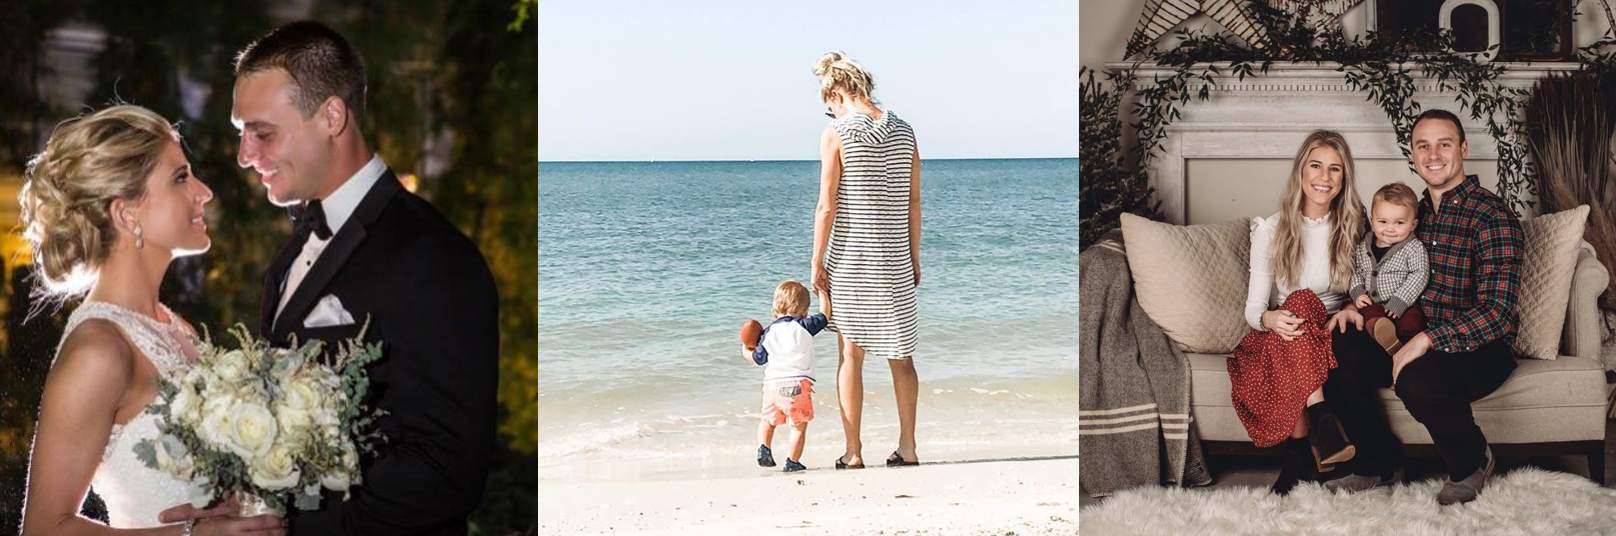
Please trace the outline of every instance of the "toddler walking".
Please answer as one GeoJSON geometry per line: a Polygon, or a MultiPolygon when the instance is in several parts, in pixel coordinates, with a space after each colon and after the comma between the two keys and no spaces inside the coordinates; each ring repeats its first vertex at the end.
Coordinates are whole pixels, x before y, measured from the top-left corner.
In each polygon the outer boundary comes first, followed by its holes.
{"type": "Polygon", "coordinates": [[[783,472],[793,472],[807,469],[799,462],[804,448],[806,425],[813,419],[812,392],[813,378],[813,337],[827,326],[830,302],[822,292],[820,298],[821,312],[808,317],[810,293],[801,283],[789,280],[779,284],[774,293],[772,313],[775,319],[749,347],[743,344],[743,355],[753,363],[766,367],[762,390],[762,413],[759,425],[757,461],[763,467],[775,467],[771,447],[775,428],[788,422],[791,426],[790,449],[783,472]]]}

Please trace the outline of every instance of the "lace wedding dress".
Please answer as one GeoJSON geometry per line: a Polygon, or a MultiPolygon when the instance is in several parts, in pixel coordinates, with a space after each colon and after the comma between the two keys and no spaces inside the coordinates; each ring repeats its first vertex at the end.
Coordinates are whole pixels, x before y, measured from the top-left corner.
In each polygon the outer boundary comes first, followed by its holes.
{"type": "MultiPolygon", "coordinates": [[[[192,487],[189,483],[147,466],[136,457],[133,447],[144,439],[157,439],[156,415],[142,411],[126,424],[113,426],[100,464],[92,478],[92,489],[106,504],[110,526],[117,528],[133,528],[161,526],[158,516],[163,510],[189,501],[192,487]]],[[[181,377],[196,358],[198,352],[192,340],[192,334],[172,311],[162,308],[170,320],[164,323],[146,315],[106,302],[86,300],[71,315],[64,332],[64,338],[87,319],[103,319],[114,323],[164,378],[174,381],[181,377]]]]}

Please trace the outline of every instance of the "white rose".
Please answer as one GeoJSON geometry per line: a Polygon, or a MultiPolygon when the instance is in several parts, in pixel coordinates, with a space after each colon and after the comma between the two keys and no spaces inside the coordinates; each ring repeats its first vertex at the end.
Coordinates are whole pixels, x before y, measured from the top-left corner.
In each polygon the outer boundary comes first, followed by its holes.
{"type": "Polygon", "coordinates": [[[348,474],[344,471],[339,470],[325,474],[320,477],[320,482],[324,487],[333,491],[347,491],[350,484],[350,480],[348,474]]]}
{"type": "Polygon", "coordinates": [[[300,475],[295,458],[289,450],[283,445],[275,445],[253,461],[250,468],[250,478],[255,485],[270,491],[280,491],[290,489],[298,483],[300,475]]]}
{"type": "Polygon", "coordinates": [[[251,369],[246,354],[239,350],[232,350],[219,356],[214,362],[212,367],[218,378],[228,382],[234,382],[246,376],[251,369]]]}
{"type": "Polygon", "coordinates": [[[335,424],[322,424],[319,429],[320,433],[319,437],[323,438],[328,442],[342,441],[344,437],[340,428],[335,424]]]}
{"type": "Polygon", "coordinates": [[[228,415],[229,425],[225,443],[230,450],[244,460],[254,460],[265,455],[274,444],[278,431],[275,416],[261,403],[254,401],[243,401],[233,406],[228,415]]]}
{"type": "Polygon", "coordinates": [[[201,415],[199,433],[202,439],[216,448],[225,448],[230,444],[229,437],[232,426],[232,413],[239,400],[233,393],[220,389],[209,389],[203,393],[201,405],[201,415]]]}
{"type": "Polygon", "coordinates": [[[347,395],[343,390],[341,381],[329,369],[325,369],[323,373],[317,376],[315,380],[316,387],[323,395],[320,401],[319,411],[314,413],[315,422],[323,426],[335,426],[340,424],[339,414],[347,407],[347,395]]]}
{"type": "Polygon", "coordinates": [[[193,387],[188,384],[178,390],[176,396],[169,402],[169,417],[172,422],[184,424],[193,425],[200,422],[202,404],[193,387]]]}
{"type": "Polygon", "coordinates": [[[191,367],[186,373],[182,379],[182,384],[189,386],[194,386],[203,380],[208,378],[209,374],[205,367],[191,367]]]}
{"type": "Polygon", "coordinates": [[[183,480],[189,480],[194,470],[194,462],[189,451],[177,437],[164,434],[155,443],[155,451],[158,468],[183,480]]]}
{"type": "Polygon", "coordinates": [[[321,483],[329,490],[346,492],[352,483],[353,475],[357,474],[357,455],[351,445],[344,445],[340,468],[336,468],[321,476],[321,483]]]}
{"type": "Polygon", "coordinates": [[[301,374],[281,379],[282,395],[277,404],[276,413],[282,428],[289,430],[306,428],[315,422],[317,414],[322,410],[326,396],[315,382],[306,375],[301,374]]]}

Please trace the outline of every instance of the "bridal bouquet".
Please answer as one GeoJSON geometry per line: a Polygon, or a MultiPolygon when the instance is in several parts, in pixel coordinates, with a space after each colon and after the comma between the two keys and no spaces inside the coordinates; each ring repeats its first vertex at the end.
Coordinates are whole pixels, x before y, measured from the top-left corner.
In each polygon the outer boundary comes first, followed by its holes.
{"type": "Polygon", "coordinates": [[[380,344],[362,345],[363,330],[358,338],[345,340],[329,353],[321,341],[310,341],[293,348],[277,348],[238,325],[230,331],[239,342],[239,349],[215,345],[209,336],[199,341],[200,358],[177,383],[159,379],[159,395],[146,411],[156,414],[159,436],[136,444],[136,456],[146,465],[192,484],[191,504],[199,508],[230,497],[261,501],[262,505],[279,512],[287,511],[288,501],[302,511],[319,508],[321,487],[348,495],[350,486],[360,484],[359,454],[372,451],[380,435],[371,429],[381,413],[360,405],[370,385],[364,368],[381,357],[380,344]]]}

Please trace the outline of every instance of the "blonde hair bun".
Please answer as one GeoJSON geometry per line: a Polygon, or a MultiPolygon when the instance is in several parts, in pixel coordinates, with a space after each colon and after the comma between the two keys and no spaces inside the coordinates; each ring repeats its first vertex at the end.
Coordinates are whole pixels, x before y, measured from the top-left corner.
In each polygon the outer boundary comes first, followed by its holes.
{"type": "Polygon", "coordinates": [[[836,62],[842,61],[845,57],[842,53],[833,51],[822,55],[816,63],[813,69],[815,76],[823,77],[828,73],[836,62]]]}
{"type": "Polygon", "coordinates": [[[833,100],[836,90],[840,89],[856,100],[873,100],[871,96],[874,88],[873,76],[860,65],[842,52],[834,51],[823,54],[814,65],[813,72],[820,79],[821,99],[827,102],[833,100]]]}
{"type": "Polygon", "coordinates": [[[180,138],[165,118],[141,106],[119,105],[65,121],[56,127],[43,150],[29,161],[19,199],[23,235],[32,249],[32,261],[46,294],[77,294],[88,290],[100,265],[110,253],[117,234],[110,211],[113,199],[138,199],[144,196],[146,179],[155,167],[165,144],[180,138]]]}

